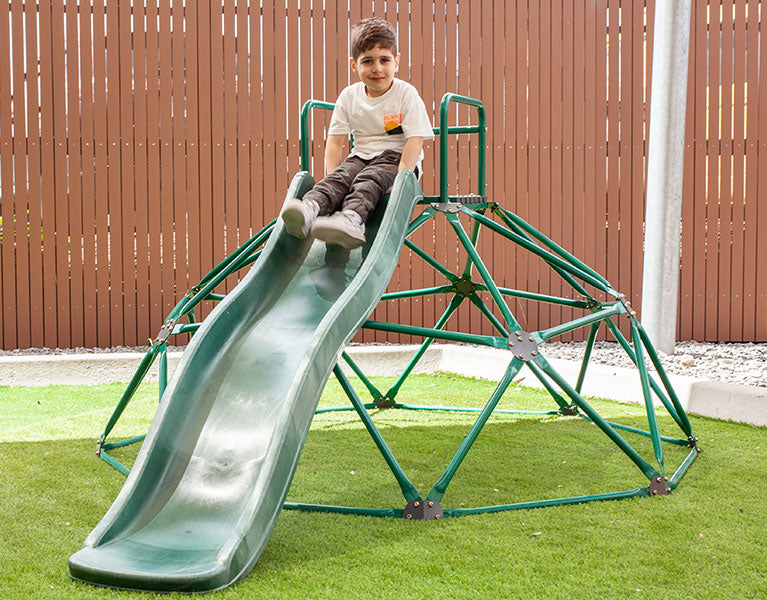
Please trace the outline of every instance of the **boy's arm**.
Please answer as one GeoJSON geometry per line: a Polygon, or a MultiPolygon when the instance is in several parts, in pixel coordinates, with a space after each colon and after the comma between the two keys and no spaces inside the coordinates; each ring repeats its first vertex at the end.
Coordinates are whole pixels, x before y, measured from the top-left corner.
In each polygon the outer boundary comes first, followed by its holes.
{"type": "Polygon", "coordinates": [[[401,155],[401,159],[399,165],[399,170],[413,170],[418,162],[422,148],[424,139],[423,137],[414,136],[407,139],[401,155]]]}
{"type": "Polygon", "coordinates": [[[342,160],[343,147],[347,136],[342,134],[332,134],[327,136],[324,159],[325,173],[325,177],[341,164],[342,160]]]}

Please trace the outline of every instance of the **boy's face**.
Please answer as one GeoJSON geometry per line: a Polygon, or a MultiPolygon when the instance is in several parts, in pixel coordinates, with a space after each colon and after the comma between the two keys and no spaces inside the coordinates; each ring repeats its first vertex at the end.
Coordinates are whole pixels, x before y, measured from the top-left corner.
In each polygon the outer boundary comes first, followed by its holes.
{"type": "Polygon", "coordinates": [[[360,54],[357,59],[350,58],[351,68],[359,77],[366,87],[367,94],[372,97],[378,97],[388,91],[392,84],[394,76],[399,66],[400,54],[395,56],[391,50],[377,46],[360,54]]]}

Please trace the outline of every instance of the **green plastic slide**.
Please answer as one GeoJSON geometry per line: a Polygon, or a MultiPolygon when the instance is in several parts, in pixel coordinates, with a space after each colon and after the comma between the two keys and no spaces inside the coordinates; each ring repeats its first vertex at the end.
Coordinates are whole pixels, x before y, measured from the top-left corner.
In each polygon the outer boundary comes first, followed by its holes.
{"type": "MultiPolygon", "coordinates": [[[[414,205],[422,195],[412,171],[400,172],[388,201],[382,203],[367,225],[368,244],[351,252],[321,242],[292,238],[278,223],[262,255],[235,290],[218,305],[192,339],[168,387],[128,479],[109,511],[69,561],[70,576],[78,580],[111,587],[160,591],[208,591],[224,587],[246,576],[261,554],[282,507],[321,392],[341,352],[377,304],[395,269],[414,205]]],[[[314,183],[309,173],[299,173],[292,182],[287,196],[301,197],[314,183]]]]}

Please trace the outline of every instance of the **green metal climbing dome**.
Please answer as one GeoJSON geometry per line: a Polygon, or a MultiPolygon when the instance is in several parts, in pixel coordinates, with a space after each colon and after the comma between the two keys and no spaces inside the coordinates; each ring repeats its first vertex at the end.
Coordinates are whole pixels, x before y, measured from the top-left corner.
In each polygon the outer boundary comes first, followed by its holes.
{"type": "MultiPolygon", "coordinates": [[[[448,298],[447,308],[431,328],[368,320],[362,328],[415,336],[423,340],[408,365],[388,390],[380,391],[345,351],[341,356],[369,392],[370,400],[362,401],[338,364],[333,371],[352,406],[317,410],[355,410],[400,486],[406,505],[385,509],[285,502],[284,508],[421,519],[426,519],[640,496],[665,495],[675,488],[700,451],[689,420],[648,337],[629,303],[606,279],[519,217],[485,196],[485,113],[481,101],[447,93],[440,104],[440,127],[435,129],[440,145],[440,195],[421,200],[404,242],[410,252],[444,279],[442,286],[385,293],[382,302],[442,295],[448,298]],[[647,479],[647,485],[626,490],[481,507],[449,508],[440,506],[447,488],[487,421],[494,413],[527,412],[498,409],[498,404],[519,372],[526,368],[552,396],[552,409],[539,414],[576,416],[595,424],[647,479]],[[405,473],[375,423],[371,411],[377,409],[463,410],[408,405],[398,401],[398,392],[435,340],[468,343],[507,351],[509,363],[500,381],[478,416],[445,469],[426,496],[422,496],[405,473]],[[581,393],[597,333],[602,325],[638,368],[637,384],[643,393],[647,427],[642,429],[605,420],[581,393]],[[505,239],[511,245],[540,259],[572,290],[571,297],[547,295],[503,287],[494,280],[477,247],[482,228],[505,239]],[[457,133],[478,135],[476,194],[448,195],[448,137],[457,133]],[[433,219],[445,219],[466,257],[463,271],[450,270],[413,241],[411,235],[433,219]],[[567,381],[546,359],[546,342],[563,334],[584,328],[588,330],[586,346],[577,381],[567,381]],[[541,331],[524,331],[506,299],[518,299],[578,310],[582,316],[541,331]],[[463,303],[468,303],[492,325],[493,336],[446,330],[447,323],[463,303]],[[449,109],[452,102],[477,108],[476,126],[448,126],[449,109]],[[673,472],[667,470],[664,459],[664,443],[691,449],[673,472]],[[667,411],[679,431],[675,436],[661,435],[654,402],[667,411]],[[651,439],[652,459],[645,458],[630,441],[651,439]]],[[[107,441],[112,430],[156,359],[160,361],[160,396],[167,383],[167,342],[172,335],[195,332],[200,326],[194,313],[202,302],[218,302],[224,297],[213,292],[224,280],[255,263],[276,222],[272,221],[210,272],[182,298],[166,319],[110,418],[99,441],[97,455],[124,474],[130,471],[108,452],[142,440],[143,435],[119,441],[107,441]]],[[[309,170],[309,121],[312,109],[333,109],[333,104],[309,100],[301,112],[301,168],[309,170]]]]}

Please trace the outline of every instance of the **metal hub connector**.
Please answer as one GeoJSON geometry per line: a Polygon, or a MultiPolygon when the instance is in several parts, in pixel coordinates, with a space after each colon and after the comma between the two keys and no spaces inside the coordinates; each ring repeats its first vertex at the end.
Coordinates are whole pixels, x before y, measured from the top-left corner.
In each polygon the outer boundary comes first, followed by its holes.
{"type": "Polygon", "coordinates": [[[510,335],[507,341],[509,348],[517,359],[527,362],[535,359],[538,354],[538,344],[531,333],[519,330],[510,335]]]}

